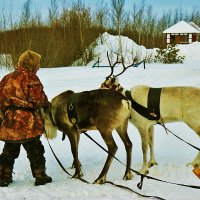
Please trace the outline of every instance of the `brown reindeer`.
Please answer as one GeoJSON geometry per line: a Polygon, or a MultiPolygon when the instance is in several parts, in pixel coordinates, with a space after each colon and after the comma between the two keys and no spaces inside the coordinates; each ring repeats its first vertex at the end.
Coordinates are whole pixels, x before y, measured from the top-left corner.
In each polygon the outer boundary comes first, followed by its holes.
{"type": "Polygon", "coordinates": [[[89,130],[98,130],[100,133],[108,148],[109,153],[107,159],[103,168],[95,183],[104,183],[106,180],[106,176],[110,166],[113,158],[112,155],[114,156],[117,150],[117,146],[114,140],[111,132],[115,129],[124,143],[127,155],[127,162],[125,174],[124,179],[128,180],[132,178],[132,174],[130,170],[132,153],[132,144],[128,136],[127,131],[128,118],[130,117],[130,111],[131,109],[130,104],[126,97],[116,91],[108,90],[97,89],[97,90],[88,91],[84,91],[79,93],[74,93],[73,91],[69,90],[62,93],[53,98],[51,102],[52,104],[52,108],[51,112],[52,114],[53,120],[57,128],[62,132],[67,135],[71,144],[71,149],[74,159],[75,172],[73,177],[81,177],[82,173],[78,156],[78,148],[80,133],[89,130]]]}
{"type": "MultiPolygon", "coordinates": [[[[198,88],[184,86],[186,87],[162,87],[160,95],[160,102],[156,106],[160,107],[159,113],[160,117],[154,120],[144,116],[133,108],[131,110],[131,116],[130,121],[135,125],[139,132],[141,137],[143,156],[143,163],[140,172],[145,174],[148,173],[148,168],[154,165],[157,165],[154,154],[154,125],[158,123],[164,123],[181,121],[186,123],[190,128],[200,136],[200,89],[198,88]],[[148,146],[150,147],[150,159],[147,164],[147,160],[148,146]]],[[[124,63],[122,58],[123,71],[115,76],[112,76],[115,63],[114,66],[110,64],[111,68],[111,73],[101,85],[101,88],[108,89],[112,89],[121,93],[126,97],[129,92],[130,96],[129,99],[146,108],[148,107],[148,98],[150,87],[145,85],[140,85],[132,87],[130,90],[125,89],[119,84],[117,76],[123,73],[127,68],[131,66],[125,67],[124,63]]],[[[192,163],[188,163],[195,167],[200,167],[200,151],[192,163]]],[[[154,115],[153,111],[150,115],[154,115]]],[[[109,58],[108,56],[109,64],[110,62],[109,58]]]]}

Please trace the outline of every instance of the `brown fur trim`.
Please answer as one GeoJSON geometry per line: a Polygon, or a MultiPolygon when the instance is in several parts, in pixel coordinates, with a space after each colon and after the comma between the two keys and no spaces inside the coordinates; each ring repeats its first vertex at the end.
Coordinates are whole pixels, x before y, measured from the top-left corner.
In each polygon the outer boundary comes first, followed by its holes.
{"type": "Polygon", "coordinates": [[[19,67],[23,67],[27,69],[31,72],[34,72],[35,68],[39,66],[40,65],[41,55],[40,55],[37,53],[30,50],[25,51],[22,55],[21,53],[21,56],[19,57],[18,66],[19,67]]]}

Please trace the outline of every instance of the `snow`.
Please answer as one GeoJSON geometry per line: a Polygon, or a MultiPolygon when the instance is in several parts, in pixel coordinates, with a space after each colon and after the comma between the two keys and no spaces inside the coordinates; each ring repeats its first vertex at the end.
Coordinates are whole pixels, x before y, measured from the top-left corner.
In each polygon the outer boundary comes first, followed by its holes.
{"type": "MultiPolygon", "coordinates": [[[[25,152],[22,147],[19,159],[16,159],[13,177],[15,181],[6,188],[0,188],[0,199],[10,200],[14,199],[19,200],[36,200],[53,200],[51,199],[62,200],[66,199],[75,200],[79,199],[90,200],[94,199],[119,200],[142,199],[142,197],[128,191],[107,184],[103,185],[89,184],[84,183],[78,180],[72,179],[61,169],[54,157],[49,147],[46,139],[42,136],[42,141],[45,147],[45,153],[47,170],[47,174],[53,178],[53,182],[43,186],[35,187],[28,160],[25,152]]],[[[191,86],[200,87],[200,68],[198,60],[200,49],[199,43],[195,43],[190,46],[179,47],[184,50],[186,61],[182,64],[160,64],[158,63],[146,64],[146,70],[140,66],[137,68],[130,68],[123,74],[119,78],[121,85],[128,89],[135,85],[146,84],[153,87],[172,86],[191,86]],[[194,56],[191,58],[187,56],[191,51],[194,56]],[[191,49],[186,51],[187,47],[191,49]]],[[[158,125],[155,128],[155,154],[158,165],[149,170],[149,175],[163,180],[190,185],[196,185],[200,186],[200,180],[193,174],[191,166],[187,167],[187,163],[191,162],[196,157],[197,151],[179,140],[171,134],[167,135],[162,127],[158,125]]],[[[44,85],[44,89],[50,100],[59,93],[69,89],[77,92],[99,88],[100,84],[104,81],[105,77],[110,73],[110,69],[106,67],[98,68],[92,68],[91,64],[85,67],[69,67],[46,69],[43,68],[39,70],[38,75],[44,85]]],[[[114,159],[108,173],[107,180],[119,184],[126,186],[142,194],[147,195],[159,196],[166,199],[175,200],[195,200],[200,199],[200,194],[199,190],[159,182],[151,180],[144,179],[144,184],[142,190],[137,189],[137,185],[140,181],[140,177],[134,174],[134,179],[129,181],[124,181],[122,178],[126,168],[114,159]]],[[[81,135],[79,150],[79,157],[82,164],[82,169],[84,174],[84,178],[91,183],[97,178],[104,165],[107,155],[95,144],[88,139],[85,135],[81,135]]],[[[73,160],[68,139],[62,142],[62,135],[59,131],[57,138],[50,141],[51,145],[59,159],[68,171],[73,174],[75,170],[70,168],[73,160]]],[[[128,129],[128,133],[133,145],[132,168],[138,171],[141,167],[142,161],[141,141],[139,134],[136,128],[129,123],[128,129]]],[[[169,129],[187,141],[199,147],[200,147],[199,137],[185,124],[180,122],[172,123],[166,125],[169,129]]],[[[125,149],[118,135],[113,131],[114,138],[119,148],[115,156],[125,163],[126,159],[125,149]]],[[[105,147],[106,147],[100,135],[97,131],[88,131],[88,134],[105,147]]],[[[0,79],[9,72],[3,68],[0,72],[0,79]]],[[[120,71],[122,67],[116,67],[114,74],[120,71]]],[[[107,49],[103,45],[99,50],[103,52],[107,49]]],[[[2,150],[4,142],[0,142],[0,153],[2,150]]],[[[110,42],[114,46],[116,42],[114,39],[110,42]]],[[[131,41],[126,43],[128,47],[131,41]]],[[[104,63],[107,63],[105,58],[104,63]]]]}
{"type": "Polygon", "coordinates": [[[177,46],[178,49],[180,49],[180,55],[182,55],[186,56],[185,61],[186,62],[196,62],[198,64],[200,61],[200,57],[198,52],[200,52],[200,42],[196,42],[198,41],[191,43],[187,45],[179,44],[177,46]]]}
{"type": "MultiPolygon", "coordinates": [[[[117,57],[117,53],[119,53],[118,48],[119,50],[119,38],[120,37],[111,35],[106,32],[105,32],[97,39],[95,43],[96,45],[94,49],[94,55],[95,59],[94,59],[86,65],[90,66],[95,64],[94,63],[99,59],[100,65],[108,65],[107,52],[109,52],[109,56],[112,62],[116,61],[117,57]]],[[[134,58],[136,58],[139,60],[143,60],[149,58],[154,58],[154,57],[156,53],[156,48],[152,49],[146,49],[143,45],[139,45],[137,44],[132,40],[127,37],[121,37],[122,51],[122,55],[124,59],[124,62],[127,63],[131,64],[132,63],[134,58]]]]}
{"type": "Polygon", "coordinates": [[[200,33],[200,31],[196,28],[194,27],[190,24],[184,21],[181,21],[172,26],[168,28],[164,31],[162,32],[165,33],[200,33]]]}

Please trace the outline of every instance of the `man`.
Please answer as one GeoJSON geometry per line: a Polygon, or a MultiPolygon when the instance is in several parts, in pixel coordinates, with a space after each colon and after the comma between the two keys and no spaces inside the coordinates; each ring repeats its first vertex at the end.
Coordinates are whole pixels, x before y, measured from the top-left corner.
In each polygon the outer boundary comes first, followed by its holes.
{"type": "Polygon", "coordinates": [[[43,185],[52,182],[52,178],[47,175],[46,172],[44,152],[44,148],[40,140],[40,136],[44,133],[44,126],[40,111],[41,108],[48,110],[50,106],[46,95],[43,90],[43,86],[36,74],[40,66],[41,56],[35,52],[28,50],[23,53],[19,58],[18,65],[15,71],[5,76],[0,82],[0,108],[1,112],[0,117],[0,140],[4,141],[5,143],[2,154],[0,156],[0,187],[7,187],[12,181],[12,175],[14,163],[20,152],[20,146],[22,145],[26,151],[30,164],[32,174],[35,179],[35,185],[43,185]]]}

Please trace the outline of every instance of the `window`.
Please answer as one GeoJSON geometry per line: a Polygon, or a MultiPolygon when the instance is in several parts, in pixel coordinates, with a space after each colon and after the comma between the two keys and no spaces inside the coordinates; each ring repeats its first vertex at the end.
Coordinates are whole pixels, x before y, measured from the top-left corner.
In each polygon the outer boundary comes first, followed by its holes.
{"type": "MultiPolygon", "coordinates": [[[[189,41],[188,34],[181,34],[179,37],[179,42],[182,43],[188,43],[189,41]]],[[[191,37],[191,41],[192,43],[192,39],[191,37]]],[[[191,35],[192,35],[192,34],[191,33],[191,35]]]]}
{"type": "Polygon", "coordinates": [[[171,35],[171,43],[175,43],[176,36],[175,35],[171,35]]]}

